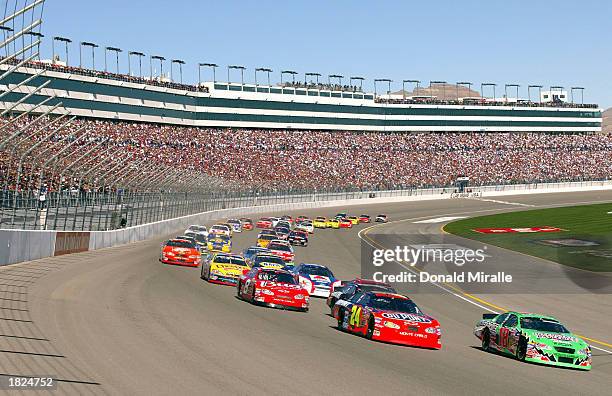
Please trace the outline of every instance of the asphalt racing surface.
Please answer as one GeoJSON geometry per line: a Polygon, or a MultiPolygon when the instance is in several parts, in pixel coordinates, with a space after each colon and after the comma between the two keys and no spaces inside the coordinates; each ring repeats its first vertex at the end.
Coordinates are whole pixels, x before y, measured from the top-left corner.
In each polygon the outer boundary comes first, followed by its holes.
{"type": "MultiPolygon", "coordinates": [[[[1,374],[54,375],[60,380],[58,388],[63,394],[411,394],[610,394],[612,385],[612,296],[606,293],[479,295],[476,300],[460,293],[417,294],[412,297],[423,310],[441,322],[443,349],[436,351],[373,342],[337,330],[323,299],[313,299],[308,314],[253,306],[236,298],[235,288],[208,284],[200,279],[200,269],[161,265],[158,260],[162,238],[157,239],[98,251],[39,260],[0,268],[0,356],[1,374]],[[593,371],[585,372],[522,363],[500,355],[483,352],[471,330],[484,311],[500,308],[533,311],[555,315],[575,332],[594,341],[593,371]]],[[[612,201],[612,192],[595,192],[510,196],[494,199],[465,199],[355,206],[289,212],[293,215],[332,215],[344,209],[353,214],[387,213],[391,222],[375,228],[389,233],[440,232],[440,224],[416,224],[412,221],[447,216],[472,216],[537,207],[606,201],[612,201]]],[[[316,230],[307,248],[296,247],[296,261],[327,264],[340,279],[352,279],[360,274],[360,239],[357,233],[368,225],[359,225],[350,230],[316,230]]],[[[234,251],[241,251],[255,242],[257,230],[234,236],[234,251]]],[[[534,267],[551,263],[504,250],[508,266],[517,260],[528,260],[534,267]]]]}

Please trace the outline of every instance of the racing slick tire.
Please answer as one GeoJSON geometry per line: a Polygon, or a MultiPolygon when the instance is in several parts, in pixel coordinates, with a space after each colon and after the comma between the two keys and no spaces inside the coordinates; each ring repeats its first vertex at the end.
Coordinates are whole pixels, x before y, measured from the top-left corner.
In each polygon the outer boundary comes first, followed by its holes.
{"type": "Polygon", "coordinates": [[[524,336],[520,336],[519,342],[518,342],[515,355],[516,359],[522,362],[524,362],[526,357],[527,351],[527,340],[524,336]]]}
{"type": "Polygon", "coordinates": [[[374,331],[374,321],[371,317],[370,320],[368,322],[368,326],[366,330],[365,338],[369,339],[367,340],[372,340],[374,331]]]}
{"type": "Polygon", "coordinates": [[[241,290],[242,286],[241,281],[238,281],[237,285],[236,294],[238,299],[244,300],[244,299],[241,294],[241,290]]]}
{"type": "Polygon", "coordinates": [[[332,298],[330,305],[330,315],[334,316],[333,315],[333,308],[337,300],[334,298],[332,298]]]}
{"type": "Polygon", "coordinates": [[[490,343],[490,333],[488,329],[485,329],[482,334],[482,350],[486,351],[487,352],[491,352],[490,343]]]}
{"type": "Polygon", "coordinates": [[[343,325],[344,321],[344,310],[339,310],[338,315],[337,323],[337,327],[340,331],[344,331],[343,325]]]}

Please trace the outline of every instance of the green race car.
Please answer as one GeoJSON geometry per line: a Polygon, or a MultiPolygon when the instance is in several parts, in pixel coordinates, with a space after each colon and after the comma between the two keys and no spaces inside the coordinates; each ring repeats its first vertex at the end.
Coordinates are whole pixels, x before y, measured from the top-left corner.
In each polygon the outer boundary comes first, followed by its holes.
{"type": "Polygon", "coordinates": [[[591,370],[591,350],[588,344],[581,338],[573,334],[555,318],[536,314],[514,312],[510,311],[500,314],[483,314],[483,319],[476,324],[474,334],[481,340],[483,351],[497,351],[515,356],[518,360],[586,370],[591,370]]]}

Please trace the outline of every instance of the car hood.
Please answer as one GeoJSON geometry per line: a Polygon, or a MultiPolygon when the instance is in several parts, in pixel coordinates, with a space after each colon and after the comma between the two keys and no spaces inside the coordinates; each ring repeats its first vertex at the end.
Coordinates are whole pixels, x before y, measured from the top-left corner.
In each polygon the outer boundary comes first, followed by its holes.
{"type": "Polygon", "coordinates": [[[376,317],[380,317],[384,319],[396,320],[413,323],[432,324],[438,324],[436,320],[426,315],[408,313],[391,311],[374,310],[373,312],[376,317]]]}
{"type": "Polygon", "coordinates": [[[584,347],[587,345],[585,341],[571,333],[564,333],[546,332],[534,330],[523,329],[522,331],[527,338],[531,341],[535,341],[544,344],[552,346],[565,346],[584,347]]]}
{"type": "Polygon", "coordinates": [[[227,264],[215,263],[211,263],[210,270],[217,270],[223,274],[237,276],[242,275],[244,270],[249,268],[248,267],[235,264],[227,264]]]}

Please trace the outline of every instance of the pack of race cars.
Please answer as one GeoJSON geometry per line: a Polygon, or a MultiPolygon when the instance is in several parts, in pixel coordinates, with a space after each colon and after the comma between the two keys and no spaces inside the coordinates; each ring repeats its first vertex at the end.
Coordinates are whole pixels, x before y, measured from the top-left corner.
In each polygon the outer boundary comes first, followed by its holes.
{"type": "MultiPolygon", "coordinates": [[[[197,225],[190,226],[183,234],[163,243],[160,258],[161,263],[195,267],[201,266],[201,278],[211,283],[236,287],[237,297],[252,304],[306,312],[309,308],[311,297],[324,297],[339,330],[383,342],[433,349],[441,349],[441,326],[437,320],[423,312],[410,297],[398,293],[391,285],[366,279],[355,279],[348,281],[337,279],[329,268],[321,264],[307,263],[295,264],[294,246],[307,247],[311,236],[319,229],[339,229],[372,222],[370,215],[351,216],[340,212],[334,218],[298,216],[263,217],[255,223],[249,218],[233,219],[208,227],[197,225]],[[249,247],[239,254],[232,252],[232,235],[259,228],[255,245],[249,247]]],[[[506,312],[501,314],[485,314],[475,327],[474,333],[481,341],[483,350],[513,355],[517,360],[585,370],[591,370],[591,349],[585,341],[574,335],[554,318],[530,313],[506,312]]],[[[383,214],[374,217],[374,222],[387,222],[387,216],[383,214]]]]}

